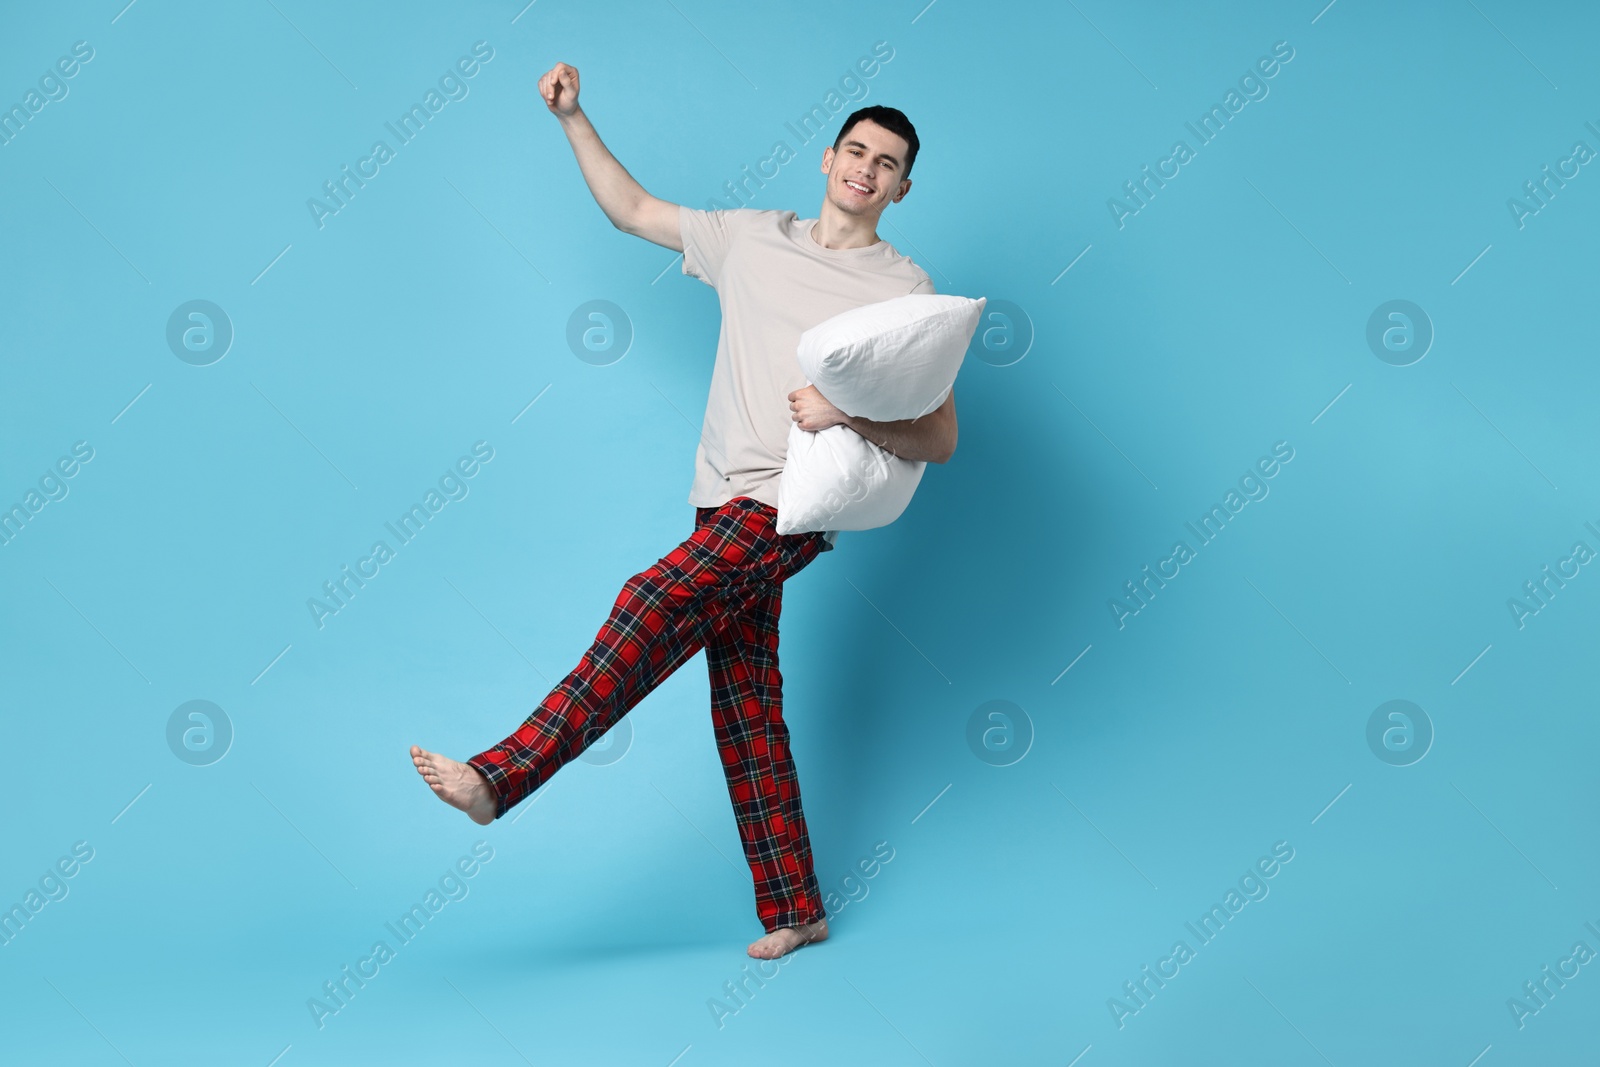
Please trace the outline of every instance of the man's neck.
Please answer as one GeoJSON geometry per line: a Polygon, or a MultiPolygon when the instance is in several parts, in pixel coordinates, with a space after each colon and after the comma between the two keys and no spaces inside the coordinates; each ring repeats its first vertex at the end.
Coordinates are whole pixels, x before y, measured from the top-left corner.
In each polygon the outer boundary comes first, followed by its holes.
{"type": "Polygon", "coordinates": [[[826,205],[812,231],[812,239],[823,247],[835,250],[869,247],[881,241],[875,230],[874,220],[862,219],[826,210],[826,205]]]}

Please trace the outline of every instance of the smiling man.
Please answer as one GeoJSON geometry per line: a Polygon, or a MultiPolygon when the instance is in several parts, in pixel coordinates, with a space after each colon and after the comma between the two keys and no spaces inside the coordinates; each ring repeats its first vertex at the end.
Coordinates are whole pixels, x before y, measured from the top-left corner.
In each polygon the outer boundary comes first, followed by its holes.
{"type": "Polygon", "coordinates": [[[578,104],[579,72],[562,62],[540,78],[540,92],[569,139],[585,181],[603,212],[618,229],[683,253],[682,271],[717,289],[722,322],[688,504],[696,508],[694,531],[679,546],[625,583],[591,648],[518,729],[498,744],[462,763],[412,745],[413,764],[438,796],[482,825],[502,816],[593,742],[677,668],[703,648],[710,673],[712,723],[745,855],[753,876],[758,917],[767,933],[746,949],[751,957],[774,958],[828,935],[783,710],[777,634],[783,583],[833,545],[834,533],[777,534],[775,527],[778,489],[791,422],[811,432],[841,423],[902,458],[945,463],[954,451],[957,433],[953,390],[938,410],[914,420],[879,422],[847,416],[806,383],[795,354],[801,332],[852,307],[935,290],[928,275],[876,234],[884,208],[905,198],[919,144],[914,128],[900,111],[876,105],[852,113],[820,161],[827,182],[818,218],[799,219],[794,211],[741,209],[701,211],[648,195],[607,150],[578,104]]]}

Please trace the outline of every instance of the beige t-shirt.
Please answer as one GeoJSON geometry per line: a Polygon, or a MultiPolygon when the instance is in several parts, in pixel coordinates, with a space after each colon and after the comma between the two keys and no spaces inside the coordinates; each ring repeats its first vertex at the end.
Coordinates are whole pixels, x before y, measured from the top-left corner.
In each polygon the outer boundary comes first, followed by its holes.
{"type": "MultiPolygon", "coordinates": [[[[684,250],[682,272],[716,288],[723,316],[689,501],[690,505],[717,507],[738,496],[750,496],[775,508],[792,419],[787,396],[808,384],[795,356],[800,335],[807,329],[846,310],[912,293],[935,293],[930,277],[886,241],[851,249],[825,249],[811,236],[818,219],[799,219],[794,211],[744,208],[704,211],[680,205],[679,220],[684,250]]],[[[828,533],[829,548],[837,533],[828,533]]]]}

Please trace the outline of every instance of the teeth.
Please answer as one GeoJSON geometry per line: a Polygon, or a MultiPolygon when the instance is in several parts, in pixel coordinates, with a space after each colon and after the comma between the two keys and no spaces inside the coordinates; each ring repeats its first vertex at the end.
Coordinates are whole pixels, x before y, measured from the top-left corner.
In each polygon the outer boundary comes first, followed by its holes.
{"type": "Polygon", "coordinates": [[[847,180],[846,184],[865,193],[870,192],[866,187],[854,182],[847,180]]]}

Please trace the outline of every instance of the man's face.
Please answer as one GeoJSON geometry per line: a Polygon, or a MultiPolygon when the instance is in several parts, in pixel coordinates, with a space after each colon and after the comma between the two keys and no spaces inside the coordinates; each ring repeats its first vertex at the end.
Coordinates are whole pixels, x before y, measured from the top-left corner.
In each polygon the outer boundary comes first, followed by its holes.
{"type": "Polygon", "coordinates": [[[824,151],[822,170],[829,175],[827,197],[838,208],[846,213],[875,220],[889,203],[899,201],[910,190],[911,181],[901,178],[909,145],[904,139],[869,120],[860,120],[844,136],[836,153],[831,146],[824,151]]]}

